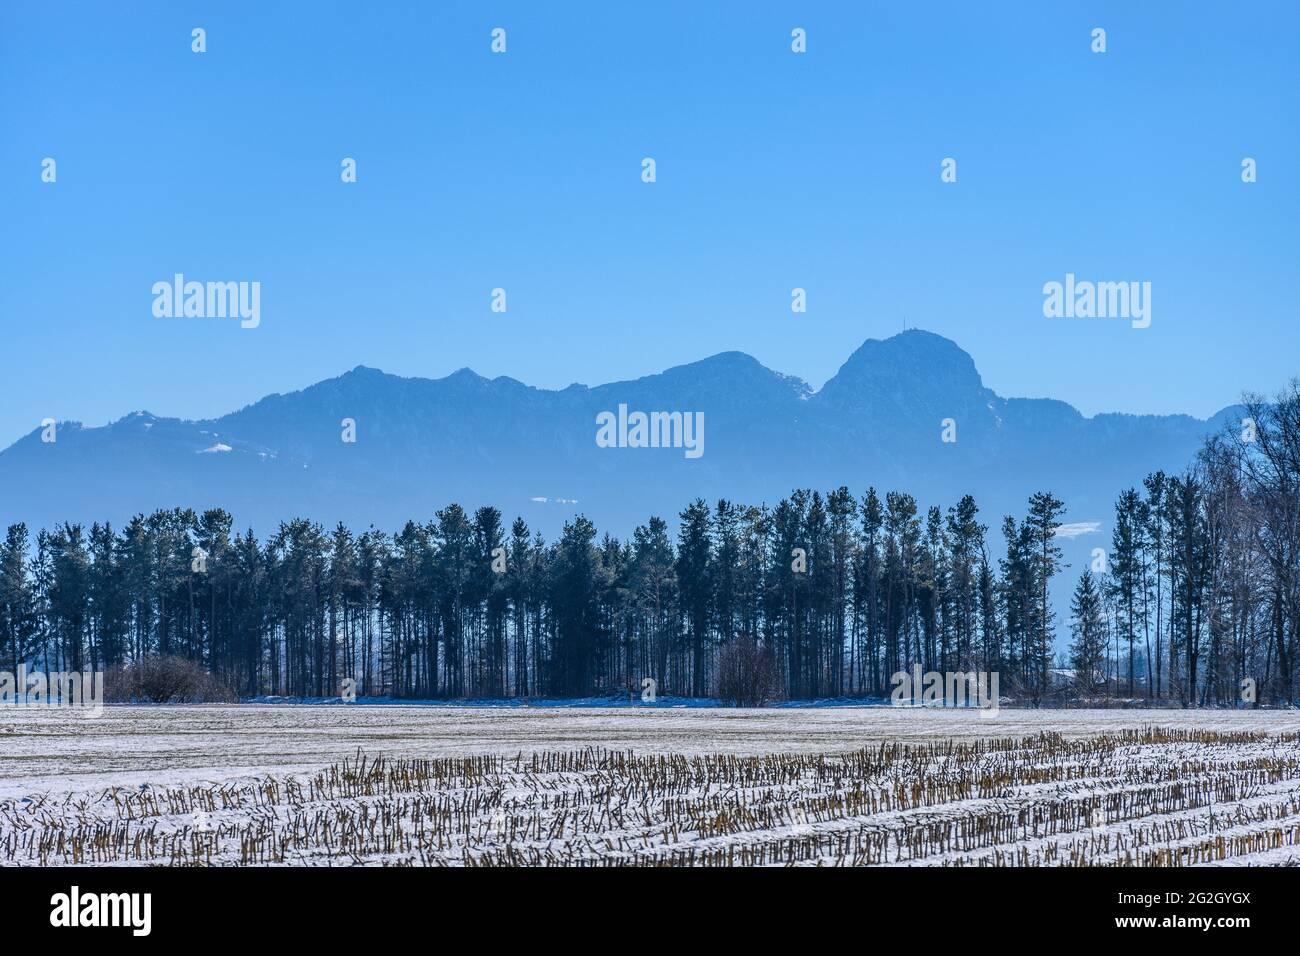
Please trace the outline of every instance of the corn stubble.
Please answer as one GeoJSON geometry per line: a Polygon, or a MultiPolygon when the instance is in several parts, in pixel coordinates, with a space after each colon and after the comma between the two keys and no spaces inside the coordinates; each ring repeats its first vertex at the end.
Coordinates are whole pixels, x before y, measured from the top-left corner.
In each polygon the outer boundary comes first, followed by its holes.
{"type": "Polygon", "coordinates": [[[442,759],[388,759],[361,754],[309,775],[268,776],[207,786],[113,788],[91,795],[30,798],[0,802],[0,863],[8,865],[144,864],[183,865],[747,866],[751,865],[1178,866],[1218,863],[1300,863],[1300,735],[1151,729],[1069,739],[1050,732],[1027,738],[914,745],[886,744],[849,753],[742,756],[643,755],[594,749],[442,759]]]}

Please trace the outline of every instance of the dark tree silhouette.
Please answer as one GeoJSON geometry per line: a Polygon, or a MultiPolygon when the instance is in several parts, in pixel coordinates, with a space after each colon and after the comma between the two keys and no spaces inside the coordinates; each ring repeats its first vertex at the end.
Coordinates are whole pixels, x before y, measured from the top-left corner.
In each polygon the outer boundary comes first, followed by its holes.
{"type": "MultiPolygon", "coordinates": [[[[287,520],[263,543],[225,512],[175,509],[135,517],[122,528],[68,523],[35,533],[13,524],[0,544],[0,659],[6,668],[105,669],[168,656],[196,663],[245,695],[334,696],[351,680],[358,693],[414,698],[638,695],[648,677],[659,694],[757,698],[888,695],[891,675],[919,664],[926,671],[998,671],[1004,693],[1039,702],[1064,683],[1053,670],[1057,617],[1049,601],[1049,582],[1062,568],[1058,534],[1064,504],[1046,491],[1031,496],[1024,518],[1002,518],[1003,556],[991,559],[977,503],[968,495],[948,509],[920,509],[910,494],[869,490],[860,500],[841,487],[826,494],[801,488],[772,507],[697,500],[681,511],[675,545],[665,520],[653,516],[624,542],[575,517],[551,545],[487,506],[470,515],[455,503],[392,534],[287,520]]],[[[1260,702],[1294,701],[1300,631],[1300,382],[1272,401],[1251,399],[1248,425],[1213,438],[1183,475],[1154,474],[1119,496],[1106,572],[1084,571],[1070,610],[1076,687],[1172,700],[1188,706],[1240,702],[1248,678],[1260,702]]]]}

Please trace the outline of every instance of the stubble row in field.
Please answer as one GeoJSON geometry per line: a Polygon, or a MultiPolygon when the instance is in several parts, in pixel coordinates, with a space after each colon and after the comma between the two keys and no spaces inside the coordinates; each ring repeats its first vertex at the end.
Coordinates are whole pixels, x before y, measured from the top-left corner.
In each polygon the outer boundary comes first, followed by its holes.
{"type": "Polygon", "coordinates": [[[608,865],[1113,865],[1300,864],[1300,734],[1149,727],[1067,738],[1059,734],[908,744],[885,742],[843,753],[647,754],[591,748],[429,758],[392,758],[360,754],[309,774],[267,774],[223,783],[114,787],[96,792],[0,801],[0,864],[599,866],[608,865]]]}

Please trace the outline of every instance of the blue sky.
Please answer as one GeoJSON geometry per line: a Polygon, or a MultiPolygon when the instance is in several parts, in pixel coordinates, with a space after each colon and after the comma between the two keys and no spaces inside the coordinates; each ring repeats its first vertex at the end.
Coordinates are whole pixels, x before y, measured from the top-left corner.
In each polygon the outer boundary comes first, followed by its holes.
{"type": "Polygon", "coordinates": [[[1248,389],[1272,391],[1296,373],[1300,124],[1300,4],[904,3],[481,4],[5,3],[0,10],[0,324],[0,447],[51,417],[101,424],[133,410],[205,418],[366,364],[403,375],[440,376],[464,366],[550,388],[634,377],[734,348],[819,387],[862,340],[917,325],[957,340],[1000,394],[1064,398],[1084,411],[1212,413],[1248,389]],[[1152,326],[1138,331],[1122,320],[1044,318],[1042,284],[1070,273],[1089,279],[1152,282],[1152,326]],[[155,319],[150,286],[179,272],[192,279],[260,281],[262,322],[255,330],[224,319],[155,319]],[[789,312],[793,286],[807,288],[808,313],[789,312]],[[340,183],[341,158],[357,159],[358,183],[340,183]],[[507,29],[507,54],[490,53],[490,30],[507,29]],[[808,53],[790,52],[791,28],[807,29],[808,53]],[[508,313],[489,311],[492,288],[507,289],[508,313]],[[958,182],[940,183],[942,158],[958,160],[958,182]],[[1260,181],[1242,184],[1240,162],[1255,157],[1260,181]],[[191,28],[207,29],[207,53],[191,53],[191,28]],[[1107,53],[1090,52],[1090,30],[1107,29],[1107,53]],[[41,183],[41,160],[57,159],[57,183],[41,183]],[[658,182],[640,181],[645,156],[656,158],[658,182]]]}

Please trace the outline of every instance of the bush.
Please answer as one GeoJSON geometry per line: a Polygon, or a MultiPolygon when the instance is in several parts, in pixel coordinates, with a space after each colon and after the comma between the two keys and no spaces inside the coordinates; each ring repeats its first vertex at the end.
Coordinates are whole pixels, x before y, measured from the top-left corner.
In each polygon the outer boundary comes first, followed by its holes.
{"type": "Polygon", "coordinates": [[[219,702],[236,702],[238,698],[234,690],[194,661],[174,656],[149,656],[132,663],[111,668],[105,674],[105,700],[114,702],[182,703],[219,702]]]}
{"type": "Polygon", "coordinates": [[[717,692],[718,697],[740,707],[757,707],[765,705],[777,696],[780,682],[775,660],[770,650],[759,646],[753,638],[738,637],[723,646],[719,654],[717,692]]]}

